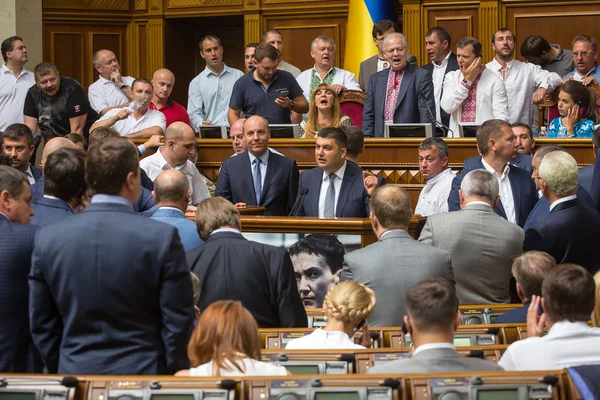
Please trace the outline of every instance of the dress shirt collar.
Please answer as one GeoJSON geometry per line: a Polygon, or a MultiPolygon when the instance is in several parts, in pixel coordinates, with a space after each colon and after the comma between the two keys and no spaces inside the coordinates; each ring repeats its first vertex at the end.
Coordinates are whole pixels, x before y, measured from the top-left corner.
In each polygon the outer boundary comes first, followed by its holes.
{"type": "Polygon", "coordinates": [[[115,83],[110,80],[106,79],[101,75],[99,75],[99,79],[100,81],[103,85],[111,83],[113,84],[115,83]]]}
{"type": "Polygon", "coordinates": [[[230,69],[224,62],[223,64],[223,69],[220,75],[217,74],[206,66],[204,71],[205,71],[207,75],[212,75],[210,74],[217,76],[221,76],[227,73],[230,73],[230,69]]]}
{"type": "Polygon", "coordinates": [[[265,166],[267,165],[270,151],[268,149],[259,157],[254,156],[249,150],[248,152],[248,154],[250,161],[251,166],[256,158],[260,158],[260,159],[265,166]]]}
{"type": "MultiPolygon", "coordinates": [[[[502,68],[502,65],[498,62],[496,58],[494,58],[491,63],[492,63],[493,67],[492,70],[498,73],[499,73],[502,68]]],[[[510,70],[516,62],[518,60],[514,59],[513,60],[506,62],[507,68],[507,70],[510,70]]]]}
{"type": "MultiPolygon", "coordinates": [[[[343,179],[343,178],[347,164],[347,161],[344,161],[344,163],[341,168],[340,168],[336,171],[334,173],[340,181],[340,183],[343,179]]],[[[324,171],[323,172],[323,179],[322,177],[323,182],[327,181],[328,179],[329,174],[324,171]]]]}
{"type": "Polygon", "coordinates": [[[446,176],[453,174],[450,168],[446,168],[446,169],[442,171],[432,178],[426,181],[426,186],[434,186],[435,184],[446,176]]]}
{"type": "MultiPolygon", "coordinates": [[[[323,79],[329,75],[332,71],[336,69],[337,68],[332,66],[327,72],[324,76],[323,79]]],[[[313,70],[315,74],[320,77],[320,75],[316,68],[316,63],[313,67],[313,70]]]]}
{"type": "Polygon", "coordinates": [[[503,172],[502,177],[498,177],[498,175],[496,171],[485,161],[483,157],[481,159],[483,165],[486,170],[494,175],[494,176],[500,178],[498,179],[503,179],[508,176],[509,172],[510,172],[510,168],[508,162],[505,166],[503,172]]]}
{"type": "Polygon", "coordinates": [[[446,67],[448,63],[449,58],[452,53],[453,52],[449,52],[440,65],[437,64],[433,61],[432,63],[434,67],[434,69],[437,68],[446,68],[446,67]]]}
{"type": "Polygon", "coordinates": [[[555,323],[550,329],[545,337],[549,339],[555,337],[559,337],[563,336],[565,337],[570,336],[574,336],[580,332],[584,332],[589,331],[590,327],[586,323],[581,321],[573,322],[567,320],[563,320],[555,323]]]}
{"type": "Polygon", "coordinates": [[[176,211],[180,213],[184,216],[186,215],[179,209],[174,207],[166,206],[162,206],[158,208],[160,209],[158,210],[169,210],[176,211]]]}
{"type": "Polygon", "coordinates": [[[575,68],[575,72],[576,70],[575,75],[579,76],[582,79],[595,73],[596,69],[598,66],[598,64],[596,63],[593,68],[584,75],[581,75],[579,71],[576,69],[575,68]]]}
{"type": "MultiPolygon", "coordinates": [[[[8,68],[6,64],[7,63],[4,63],[1,68],[2,73],[5,74],[12,74],[14,77],[14,75],[13,71],[8,68]]],[[[22,68],[21,72],[17,78],[30,72],[30,71],[26,70],[28,69],[22,68]]]]}
{"type": "Polygon", "coordinates": [[[577,197],[574,193],[574,195],[567,196],[559,199],[553,202],[550,206],[549,210],[550,212],[558,205],[565,202],[573,200],[577,198],[577,197]]]}
{"type": "Polygon", "coordinates": [[[450,349],[455,350],[455,346],[451,343],[443,342],[439,342],[441,343],[432,343],[424,344],[416,348],[413,353],[413,357],[417,355],[419,353],[423,351],[437,349],[450,349]]]}
{"type": "Polygon", "coordinates": [[[0,217],[2,217],[6,219],[7,221],[12,222],[9,217],[5,214],[1,212],[0,213],[0,217]]]}
{"type": "Polygon", "coordinates": [[[180,165],[174,167],[170,165],[162,155],[162,151],[163,147],[163,146],[159,147],[155,154],[160,167],[163,171],[165,166],[170,166],[168,167],[174,169],[178,170],[181,169],[186,165],[187,161],[184,163],[180,165]]]}
{"type": "Polygon", "coordinates": [[[61,201],[67,204],[73,211],[73,208],[69,203],[54,196],[46,194],[45,195],[44,193],[43,198],[54,200],[61,201]]]}
{"type": "Polygon", "coordinates": [[[405,232],[404,230],[400,229],[390,229],[392,230],[388,230],[382,233],[379,239],[380,242],[388,233],[397,232],[402,231],[400,232],[405,232]]]}
{"type": "Polygon", "coordinates": [[[94,194],[91,200],[92,205],[93,204],[104,203],[110,203],[117,204],[126,205],[131,208],[133,208],[132,204],[126,199],[124,197],[116,195],[98,194],[94,194]]]}
{"type": "Polygon", "coordinates": [[[232,233],[236,233],[241,235],[241,231],[237,230],[239,229],[231,228],[219,228],[215,230],[209,235],[211,236],[218,233],[228,232],[232,233]]]}
{"type": "Polygon", "coordinates": [[[30,177],[34,179],[35,181],[35,178],[34,178],[32,173],[31,164],[28,164],[28,168],[24,172],[28,178],[30,177]]]}
{"type": "Polygon", "coordinates": [[[472,201],[467,204],[466,204],[464,208],[466,208],[472,205],[484,205],[488,207],[493,211],[493,209],[489,204],[482,201],[472,201]]]}

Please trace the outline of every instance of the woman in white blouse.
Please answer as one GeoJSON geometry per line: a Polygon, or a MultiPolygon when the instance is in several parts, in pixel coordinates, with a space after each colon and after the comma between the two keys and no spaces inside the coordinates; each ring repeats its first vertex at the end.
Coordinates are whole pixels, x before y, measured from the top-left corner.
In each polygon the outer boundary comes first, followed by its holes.
{"type": "Polygon", "coordinates": [[[188,355],[194,368],[177,372],[176,375],[185,376],[237,376],[288,375],[287,370],[283,367],[260,361],[260,340],[257,324],[250,312],[244,308],[240,302],[227,300],[214,302],[202,313],[188,346],[188,355]]]}
{"type": "Polygon", "coordinates": [[[376,300],[374,292],[364,285],[354,281],[344,281],[333,288],[328,292],[323,303],[323,311],[327,319],[327,325],[322,329],[317,329],[312,333],[304,337],[292,340],[286,345],[286,350],[301,349],[362,349],[371,344],[366,324],[366,320],[373,310],[376,304],[376,300]],[[362,345],[355,344],[352,338],[358,329],[363,330],[362,345]]]}

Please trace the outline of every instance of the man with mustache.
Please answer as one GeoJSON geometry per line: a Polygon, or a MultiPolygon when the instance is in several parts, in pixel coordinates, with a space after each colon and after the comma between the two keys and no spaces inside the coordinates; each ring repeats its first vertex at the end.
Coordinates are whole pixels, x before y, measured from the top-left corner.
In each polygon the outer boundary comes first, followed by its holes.
{"type": "Polygon", "coordinates": [[[532,104],[542,101],[546,93],[554,90],[561,82],[561,77],[557,74],[544,70],[538,65],[530,63],[524,63],[515,59],[514,55],[516,38],[514,34],[506,28],[501,28],[492,36],[492,47],[496,54],[494,59],[485,66],[503,80],[507,95],[510,100],[508,104],[509,118],[510,123],[522,122],[531,125],[533,121],[532,116],[532,104]]]}
{"type": "Polygon", "coordinates": [[[99,79],[88,88],[88,97],[91,107],[102,116],[111,109],[124,107],[128,105],[132,96],[132,85],[135,78],[121,75],[119,62],[114,53],[109,50],[103,49],[97,51],[94,55],[92,61],[95,69],[99,74],[99,79]]]}
{"type": "Polygon", "coordinates": [[[219,38],[210,34],[201,39],[199,44],[200,50],[200,55],[206,63],[206,68],[190,82],[189,89],[187,110],[191,120],[191,127],[198,132],[201,125],[228,125],[228,109],[234,85],[238,79],[244,75],[241,71],[227,66],[223,61],[223,47],[219,38]]]}

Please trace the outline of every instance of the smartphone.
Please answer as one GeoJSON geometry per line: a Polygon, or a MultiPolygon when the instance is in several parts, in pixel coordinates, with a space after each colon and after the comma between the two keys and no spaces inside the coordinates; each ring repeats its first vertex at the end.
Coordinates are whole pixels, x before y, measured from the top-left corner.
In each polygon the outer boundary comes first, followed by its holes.
{"type": "Polygon", "coordinates": [[[584,108],[581,102],[576,102],[576,104],[579,108],[578,113],[579,113],[579,117],[583,117],[585,109],[584,108]]]}
{"type": "Polygon", "coordinates": [[[361,328],[365,325],[366,321],[364,318],[363,320],[362,320],[357,324],[355,328],[357,331],[363,329],[361,328]]]}
{"type": "Polygon", "coordinates": [[[289,93],[290,92],[286,89],[284,89],[280,92],[280,96],[278,97],[288,97],[289,93]]]}

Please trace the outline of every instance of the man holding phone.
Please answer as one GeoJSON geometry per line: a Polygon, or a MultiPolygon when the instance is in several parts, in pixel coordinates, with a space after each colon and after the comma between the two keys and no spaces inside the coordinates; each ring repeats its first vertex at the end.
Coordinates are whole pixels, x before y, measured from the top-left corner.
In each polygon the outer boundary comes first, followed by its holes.
{"type": "Polygon", "coordinates": [[[264,43],[257,47],[254,56],[256,67],[243,76],[235,83],[229,104],[228,119],[230,125],[242,117],[249,117],[255,115],[259,115],[265,118],[269,124],[291,124],[291,111],[302,113],[308,112],[308,103],[302,92],[302,90],[291,73],[277,69],[279,57],[277,50],[272,45],[264,43]]]}

